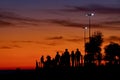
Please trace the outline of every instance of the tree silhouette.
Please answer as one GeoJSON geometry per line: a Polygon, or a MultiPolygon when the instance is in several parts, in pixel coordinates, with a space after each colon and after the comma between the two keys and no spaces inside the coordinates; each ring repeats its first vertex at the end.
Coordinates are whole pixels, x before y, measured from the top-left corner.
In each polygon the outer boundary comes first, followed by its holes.
{"type": "MultiPolygon", "coordinates": [[[[120,59],[120,45],[116,43],[112,42],[108,45],[106,46],[105,46],[104,50],[105,48],[106,58],[109,62],[109,64],[113,64],[111,63],[113,62],[117,59],[116,58],[117,55],[120,59]]],[[[120,61],[120,60],[119,59],[119,61],[120,61]]]]}
{"type": "Polygon", "coordinates": [[[101,54],[101,46],[103,42],[103,40],[102,36],[103,36],[101,32],[95,32],[90,38],[89,43],[88,41],[85,45],[85,50],[87,53],[87,60],[90,60],[87,62],[92,63],[93,63],[95,59],[95,55],[97,60],[98,60],[100,66],[101,58],[100,59],[101,54]]]}

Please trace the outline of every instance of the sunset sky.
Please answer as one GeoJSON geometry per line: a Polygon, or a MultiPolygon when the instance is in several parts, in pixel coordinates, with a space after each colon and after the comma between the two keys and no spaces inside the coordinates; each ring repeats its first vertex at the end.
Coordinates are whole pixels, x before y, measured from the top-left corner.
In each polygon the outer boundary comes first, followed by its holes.
{"type": "MultiPolygon", "coordinates": [[[[58,50],[61,55],[67,47],[70,53],[73,49],[74,51],[78,48],[84,55],[84,31],[83,27],[88,27],[88,18],[85,14],[93,12],[95,15],[91,17],[91,21],[92,25],[91,32],[97,31],[101,31],[103,35],[104,40],[103,47],[110,42],[113,41],[120,43],[120,0],[0,0],[0,69],[12,69],[19,68],[23,69],[28,68],[35,68],[35,61],[39,59],[41,55],[47,56],[48,55],[54,57],[58,50]]],[[[86,30],[86,37],[88,37],[88,30],[86,30]]]]}

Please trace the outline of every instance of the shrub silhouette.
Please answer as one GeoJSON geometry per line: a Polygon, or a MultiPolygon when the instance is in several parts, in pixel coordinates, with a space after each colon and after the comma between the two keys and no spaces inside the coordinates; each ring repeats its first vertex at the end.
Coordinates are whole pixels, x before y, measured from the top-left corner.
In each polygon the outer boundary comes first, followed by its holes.
{"type": "MultiPolygon", "coordinates": [[[[117,61],[116,57],[116,56],[120,58],[120,45],[116,43],[112,42],[108,45],[106,46],[105,46],[104,50],[105,48],[106,58],[109,62],[109,64],[111,64],[115,63],[116,59],[117,61]]],[[[120,61],[120,60],[119,59],[119,61],[120,61]]],[[[117,62],[117,63],[118,63],[119,62],[117,62]]]]}

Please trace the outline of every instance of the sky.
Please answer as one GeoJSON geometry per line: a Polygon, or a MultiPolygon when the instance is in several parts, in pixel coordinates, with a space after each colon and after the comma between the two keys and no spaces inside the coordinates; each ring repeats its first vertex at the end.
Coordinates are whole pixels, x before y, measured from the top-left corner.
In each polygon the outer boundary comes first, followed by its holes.
{"type": "Polygon", "coordinates": [[[44,55],[45,58],[48,54],[49,55],[53,58],[58,50],[61,55],[67,47],[70,53],[73,49],[75,51],[78,47],[81,52],[84,56],[84,37],[88,38],[89,28],[85,31],[84,27],[88,27],[88,16],[85,15],[89,13],[95,13],[93,14],[95,15],[90,17],[91,23],[91,31],[92,35],[95,31],[99,31],[102,32],[104,40],[103,47],[109,43],[109,42],[114,41],[118,43],[120,43],[120,12],[120,0],[0,0],[0,69],[13,69],[20,68],[22,69],[35,68],[35,61],[40,59],[40,56],[44,55]]]}

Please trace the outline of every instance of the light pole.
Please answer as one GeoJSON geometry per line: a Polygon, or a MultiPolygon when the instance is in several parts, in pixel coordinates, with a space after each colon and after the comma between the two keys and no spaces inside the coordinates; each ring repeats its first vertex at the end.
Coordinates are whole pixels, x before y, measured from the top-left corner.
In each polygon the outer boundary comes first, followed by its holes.
{"type": "Polygon", "coordinates": [[[91,36],[91,17],[94,16],[94,13],[89,13],[85,15],[88,16],[89,22],[88,27],[89,25],[89,40],[91,36]]]}
{"type": "Polygon", "coordinates": [[[83,27],[84,31],[84,53],[86,54],[85,46],[86,42],[86,30],[89,28],[87,27],[83,27]]]}

